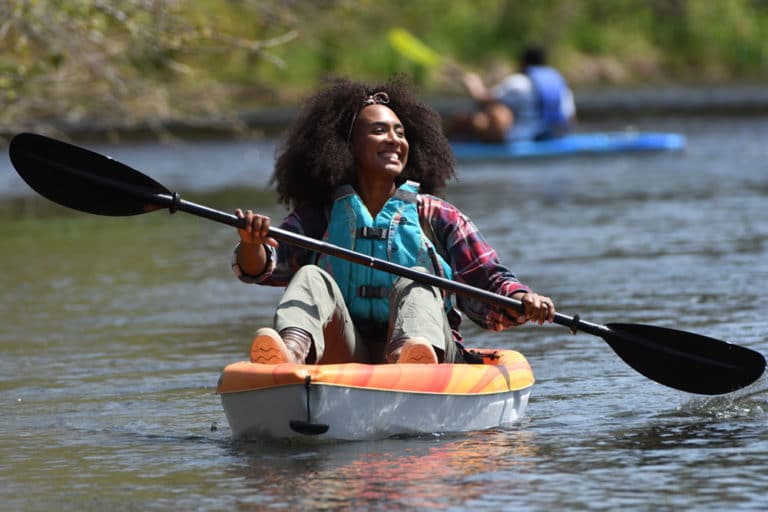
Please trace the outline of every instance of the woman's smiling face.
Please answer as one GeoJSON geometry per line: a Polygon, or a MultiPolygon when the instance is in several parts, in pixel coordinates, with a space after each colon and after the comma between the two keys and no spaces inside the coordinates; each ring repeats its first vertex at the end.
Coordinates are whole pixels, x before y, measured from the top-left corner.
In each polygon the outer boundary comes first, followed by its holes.
{"type": "Polygon", "coordinates": [[[385,105],[375,104],[366,106],[359,112],[353,128],[352,143],[352,151],[357,172],[379,177],[387,176],[393,180],[401,174],[407,163],[409,146],[402,123],[394,112],[385,105]]]}

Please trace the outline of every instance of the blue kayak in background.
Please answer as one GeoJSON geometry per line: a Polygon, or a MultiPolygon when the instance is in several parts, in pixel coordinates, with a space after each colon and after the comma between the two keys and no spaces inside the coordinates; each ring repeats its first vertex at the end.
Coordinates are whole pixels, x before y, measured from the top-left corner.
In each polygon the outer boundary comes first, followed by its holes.
{"type": "Polygon", "coordinates": [[[535,141],[512,141],[499,144],[468,141],[452,141],[451,145],[457,160],[493,160],[538,157],[566,156],[584,154],[605,154],[631,152],[675,151],[683,150],[687,142],[685,136],[675,133],[662,133],[627,131],[616,132],[572,133],[558,138],[535,141]]]}

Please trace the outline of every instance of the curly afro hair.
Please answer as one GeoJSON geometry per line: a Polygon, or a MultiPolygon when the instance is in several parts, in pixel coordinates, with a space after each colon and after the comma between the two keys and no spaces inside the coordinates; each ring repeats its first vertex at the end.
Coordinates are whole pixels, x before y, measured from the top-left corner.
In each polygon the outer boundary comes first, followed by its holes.
{"type": "Polygon", "coordinates": [[[437,112],[415,100],[404,77],[396,75],[386,83],[374,86],[341,78],[332,80],[329,85],[305,100],[294,122],[277,150],[275,169],[269,184],[275,184],[279,202],[292,207],[332,203],[334,190],[340,185],[353,183],[354,167],[352,153],[347,139],[353,119],[362,107],[364,98],[377,92],[386,92],[390,100],[387,106],[393,110],[403,124],[410,148],[407,166],[398,179],[397,186],[409,179],[419,182],[423,193],[438,195],[448,181],[455,178],[454,159],[450,146],[442,131],[441,121],[437,112]]]}

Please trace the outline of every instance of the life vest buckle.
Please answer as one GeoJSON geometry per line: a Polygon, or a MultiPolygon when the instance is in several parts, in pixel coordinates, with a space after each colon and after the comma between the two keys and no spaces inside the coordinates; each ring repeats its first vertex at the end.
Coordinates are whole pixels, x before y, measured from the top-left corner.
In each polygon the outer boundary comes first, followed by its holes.
{"type": "Polygon", "coordinates": [[[370,227],[364,226],[359,229],[358,234],[359,238],[370,239],[375,239],[386,240],[388,236],[388,229],[384,228],[380,228],[370,227]]]}

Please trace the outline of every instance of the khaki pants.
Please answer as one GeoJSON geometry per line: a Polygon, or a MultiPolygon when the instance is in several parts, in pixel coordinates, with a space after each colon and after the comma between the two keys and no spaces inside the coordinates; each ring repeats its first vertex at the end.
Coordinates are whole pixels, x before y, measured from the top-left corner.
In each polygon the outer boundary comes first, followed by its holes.
{"type": "Polygon", "coordinates": [[[278,332],[288,327],[299,327],[309,332],[313,339],[316,362],[325,364],[351,362],[374,363],[385,362],[390,341],[407,337],[424,337],[432,343],[441,362],[453,362],[456,355],[456,348],[445,310],[442,294],[438,288],[423,284],[401,277],[396,280],[390,296],[390,314],[388,326],[355,325],[349,313],[340,289],[331,275],[315,265],[306,265],[297,272],[289,284],[276,310],[273,326],[278,332]]]}

